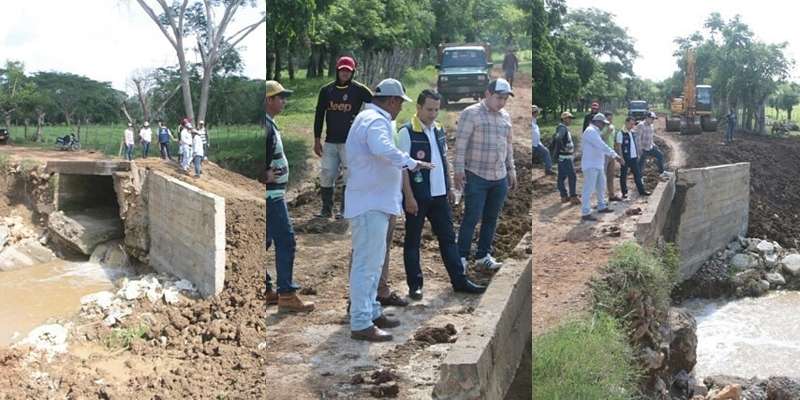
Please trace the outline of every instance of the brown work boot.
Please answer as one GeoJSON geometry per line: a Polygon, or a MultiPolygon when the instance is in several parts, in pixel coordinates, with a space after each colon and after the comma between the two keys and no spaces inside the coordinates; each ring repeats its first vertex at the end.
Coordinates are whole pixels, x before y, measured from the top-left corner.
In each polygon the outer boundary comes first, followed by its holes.
{"type": "Polygon", "coordinates": [[[279,295],[274,291],[274,290],[270,289],[266,291],[266,303],[268,306],[278,304],[279,295]]]}
{"type": "Polygon", "coordinates": [[[391,341],[393,338],[393,336],[387,332],[382,330],[374,325],[363,330],[355,331],[351,331],[351,338],[355,340],[361,340],[373,342],[378,342],[391,341]]]}
{"type": "Polygon", "coordinates": [[[308,312],[314,310],[314,302],[305,302],[298,297],[296,293],[283,293],[278,295],[278,305],[279,311],[284,312],[308,312]]]}
{"type": "Polygon", "coordinates": [[[395,292],[391,292],[389,296],[385,297],[377,297],[377,301],[378,300],[382,306],[394,306],[403,307],[408,306],[408,301],[402,298],[395,292]]]}
{"type": "Polygon", "coordinates": [[[400,321],[395,319],[391,319],[385,316],[386,315],[382,315],[373,321],[374,325],[381,329],[386,329],[395,328],[401,325],[400,321]]]}
{"type": "Polygon", "coordinates": [[[572,196],[570,199],[571,204],[576,205],[580,205],[581,203],[580,199],[576,196],[572,196]]]}

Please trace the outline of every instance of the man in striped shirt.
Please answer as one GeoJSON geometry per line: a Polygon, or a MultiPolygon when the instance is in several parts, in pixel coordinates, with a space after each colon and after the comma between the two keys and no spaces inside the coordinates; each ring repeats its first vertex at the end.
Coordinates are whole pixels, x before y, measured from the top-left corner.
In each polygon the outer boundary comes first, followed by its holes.
{"type": "Polygon", "coordinates": [[[208,160],[208,144],[209,142],[207,129],[203,120],[199,120],[199,126],[198,133],[202,141],[203,148],[204,160],[208,160]]]}
{"type": "Polygon", "coordinates": [[[283,88],[281,84],[276,81],[266,81],[266,124],[267,164],[262,179],[266,186],[266,245],[268,250],[273,241],[275,245],[275,263],[277,274],[277,293],[273,292],[271,278],[267,271],[266,276],[266,298],[267,305],[278,303],[279,311],[301,312],[314,310],[314,304],[300,299],[295,292],[300,288],[292,281],[292,276],[296,245],[293,228],[284,197],[289,175],[288,161],[285,156],[278,126],[274,121],[274,117],[284,110],[286,99],[292,92],[283,88]]]}
{"type": "Polygon", "coordinates": [[[454,166],[455,187],[464,191],[465,210],[459,232],[458,243],[462,263],[466,265],[469,258],[472,239],[476,225],[481,219],[481,227],[475,259],[478,264],[490,269],[497,269],[503,266],[492,257],[491,252],[497,221],[509,189],[516,187],[516,172],[514,164],[512,140],[512,123],[509,113],[503,109],[509,97],[513,95],[510,84],[504,79],[497,79],[490,82],[485,94],[485,100],[464,109],[459,118],[456,140],[456,156],[454,166]]]}

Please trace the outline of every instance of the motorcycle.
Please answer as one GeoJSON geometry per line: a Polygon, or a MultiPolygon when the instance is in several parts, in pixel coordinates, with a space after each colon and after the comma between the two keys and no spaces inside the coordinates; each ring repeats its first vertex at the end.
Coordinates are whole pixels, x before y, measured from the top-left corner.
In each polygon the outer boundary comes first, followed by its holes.
{"type": "Polygon", "coordinates": [[[63,137],[56,138],[55,146],[59,150],[76,151],[80,150],[80,143],[78,138],[74,134],[70,134],[63,137]]]}

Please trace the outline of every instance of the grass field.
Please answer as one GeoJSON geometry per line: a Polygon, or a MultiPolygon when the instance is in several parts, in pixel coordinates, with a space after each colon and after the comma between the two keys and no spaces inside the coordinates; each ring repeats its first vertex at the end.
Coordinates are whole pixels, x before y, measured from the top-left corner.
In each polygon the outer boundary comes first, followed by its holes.
{"type": "MultiPolygon", "coordinates": [[[[212,126],[208,129],[210,145],[208,157],[213,161],[217,162],[246,175],[255,177],[259,171],[252,169],[253,165],[265,160],[264,128],[257,125],[231,125],[229,126],[212,126]]],[[[120,157],[120,148],[125,125],[90,125],[81,127],[81,147],[85,150],[95,150],[112,157],[120,157]]],[[[29,127],[26,138],[24,127],[11,127],[12,139],[16,144],[46,148],[55,148],[56,138],[65,136],[72,130],[67,126],[46,126],[43,130],[44,141],[40,143],[31,142],[30,139],[35,132],[35,127],[29,127]]],[[[153,140],[149,152],[150,156],[159,156],[159,150],[157,142],[157,127],[153,126],[153,140]]],[[[170,152],[174,155],[178,154],[178,143],[170,143],[170,152]]],[[[143,149],[137,141],[135,152],[135,157],[141,157],[143,149]]],[[[174,136],[179,136],[175,126],[170,126],[174,136]]]]}

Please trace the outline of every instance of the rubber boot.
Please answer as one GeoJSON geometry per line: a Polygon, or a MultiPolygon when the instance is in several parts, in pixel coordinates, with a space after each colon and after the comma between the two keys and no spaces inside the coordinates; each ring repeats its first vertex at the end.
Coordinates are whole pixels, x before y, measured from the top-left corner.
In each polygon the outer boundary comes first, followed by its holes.
{"type": "Polygon", "coordinates": [[[333,200],[333,188],[321,187],[320,191],[322,200],[322,209],[320,213],[315,216],[322,218],[329,218],[332,216],[333,200]]]}
{"type": "Polygon", "coordinates": [[[343,217],[344,212],[345,208],[345,200],[346,186],[342,186],[341,189],[341,203],[339,211],[336,215],[335,218],[338,220],[342,219],[343,217]]]}

